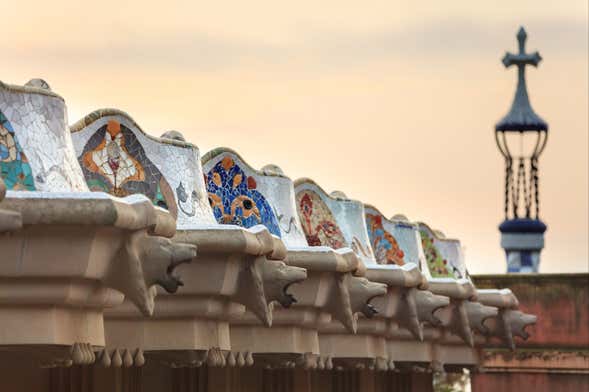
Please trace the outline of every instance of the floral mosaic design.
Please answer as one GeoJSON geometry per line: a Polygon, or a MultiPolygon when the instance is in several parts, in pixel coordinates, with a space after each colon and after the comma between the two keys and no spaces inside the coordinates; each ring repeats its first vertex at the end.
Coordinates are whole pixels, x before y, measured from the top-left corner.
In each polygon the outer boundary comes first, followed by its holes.
{"type": "Polygon", "coordinates": [[[31,168],[25,155],[16,137],[14,130],[2,111],[0,111],[0,175],[6,185],[7,189],[14,190],[26,190],[31,191],[35,190],[35,186],[31,168]]]}
{"type": "Polygon", "coordinates": [[[380,215],[368,214],[365,215],[367,229],[374,253],[376,261],[380,264],[393,264],[401,266],[405,264],[404,253],[400,247],[395,237],[383,227],[382,218],[380,215]]]}
{"type": "Polygon", "coordinates": [[[428,265],[432,277],[455,277],[449,270],[451,267],[448,262],[448,260],[444,259],[434,244],[435,238],[428,233],[428,232],[424,230],[420,230],[422,245],[423,249],[428,265]]]}
{"type": "Polygon", "coordinates": [[[281,237],[277,219],[272,208],[262,194],[256,190],[257,184],[254,177],[246,175],[242,168],[228,155],[221,160],[205,175],[205,181],[211,206],[215,217],[220,224],[233,224],[248,228],[258,224],[264,225],[272,234],[281,237]]]}
{"type": "Polygon", "coordinates": [[[332,213],[324,202],[316,192],[309,190],[305,190],[297,193],[296,198],[297,207],[302,226],[309,246],[328,246],[334,249],[338,249],[347,246],[342,231],[338,226],[332,213]]]}
{"type": "Polygon", "coordinates": [[[143,148],[132,131],[116,120],[110,120],[107,124],[101,127],[90,137],[79,157],[80,164],[90,190],[95,191],[102,191],[120,197],[138,193],[146,195],[156,205],[169,210],[173,216],[177,216],[177,208],[173,192],[168,183],[156,166],[148,159],[143,148]]]}

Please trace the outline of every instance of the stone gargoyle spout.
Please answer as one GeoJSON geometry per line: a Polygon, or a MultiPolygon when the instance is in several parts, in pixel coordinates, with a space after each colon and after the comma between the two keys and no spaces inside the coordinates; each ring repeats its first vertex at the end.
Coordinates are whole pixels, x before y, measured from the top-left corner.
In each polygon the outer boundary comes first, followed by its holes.
{"type": "MultiPolygon", "coordinates": [[[[356,318],[353,316],[357,313],[362,313],[366,318],[371,318],[379,312],[370,302],[373,298],[385,295],[387,292],[387,288],[386,284],[379,283],[371,281],[363,277],[349,276],[347,280],[347,288],[349,292],[350,301],[351,319],[352,324],[348,328],[352,327],[351,329],[355,332],[357,328],[356,318]]],[[[349,324],[349,320],[348,322],[344,324],[349,324]]]]}
{"type": "Polygon", "coordinates": [[[157,293],[156,285],[160,286],[169,293],[174,293],[183,282],[173,274],[174,269],[180,264],[188,262],[196,256],[196,246],[182,243],[175,243],[166,238],[150,236],[146,230],[140,230],[128,234],[124,244],[119,250],[117,256],[117,262],[113,264],[105,279],[105,283],[109,286],[120,291],[134,303],[145,316],[152,316],[154,309],[154,299],[157,293]]]}
{"type": "Polygon", "coordinates": [[[527,314],[517,310],[506,310],[504,313],[504,317],[510,326],[512,334],[526,340],[529,338],[529,334],[526,330],[526,327],[537,324],[537,315],[527,314]]]}
{"type": "Polygon", "coordinates": [[[485,320],[498,315],[499,311],[497,307],[489,306],[484,305],[478,302],[466,301],[465,304],[468,315],[469,321],[470,326],[475,330],[481,334],[486,335],[490,334],[490,330],[485,326],[485,320]]]}
{"type": "MultiPolygon", "coordinates": [[[[19,229],[22,225],[22,221],[20,213],[0,209],[0,233],[3,232],[13,231],[19,229]]],[[[6,188],[4,183],[0,177],[0,202],[5,196],[6,192],[6,188]]]]}
{"type": "Polygon", "coordinates": [[[516,348],[513,336],[518,336],[524,340],[529,339],[529,334],[526,330],[526,327],[537,324],[537,316],[524,313],[518,310],[510,309],[501,309],[498,316],[485,323],[485,325],[489,330],[489,335],[500,337],[503,339],[512,351],[516,348]]]}
{"type": "Polygon", "coordinates": [[[303,268],[291,266],[287,266],[284,262],[276,260],[268,260],[262,264],[263,270],[264,292],[268,303],[275,301],[279,303],[285,308],[289,308],[292,304],[297,302],[294,296],[288,292],[289,287],[294,284],[304,281],[307,277],[307,271],[303,268]]]}
{"type": "Polygon", "coordinates": [[[436,311],[449,305],[450,301],[449,297],[434,294],[430,291],[424,290],[419,290],[416,294],[416,298],[419,321],[428,323],[435,327],[442,326],[442,321],[435,314],[436,311]]]}
{"type": "Polygon", "coordinates": [[[387,291],[387,287],[385,284],[369,281],[368,279],[361,277],[351,277],[350,280],[349,288],[351,299],[351,306],[353,313],[362,313],[365,317],[370,318],[377,314],[378,314],[378,309],[369,302],[374,298],[380,296],[385,295],[387,291]]]}
{"type": "Polygon", "coordinates": [[[474,347],[474,338],[469,319],[469,314],[465,300],[458,300],[451,298],[449,306],[440,308],[435,312],[434,317],[435,317],[442,321],[442,326],[447,329],[450,333],[459,337],[470,347],[474,347]]]}

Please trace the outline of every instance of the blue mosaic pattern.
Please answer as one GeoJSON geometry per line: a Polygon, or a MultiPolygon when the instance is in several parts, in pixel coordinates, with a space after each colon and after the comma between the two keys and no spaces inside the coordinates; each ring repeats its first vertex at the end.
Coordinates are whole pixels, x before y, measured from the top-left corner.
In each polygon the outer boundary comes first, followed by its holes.
{"type": "Polygon", "coordinates": [[[35,186],[31,168],[26,157],[18,141],[14,131],[10,123],[1,110],[0,113],[0,175],[4,181],[8,189],[15,190],[26,190],[31,191],[35,190],[35,186]]]}
{"type": "Polygon", "coordinates": [[[257,184],[254,177],[248,177],[240,166],[236,164],[231,157],[226,156],[213,167],[205,176],[205,180],[211,206],[215,217],[220,224],[233,224],[248,228],[260,224],[264,225],[272,234],[281,237],[277,219],[271,207],[262,194],[256,190],[257,184]]]}

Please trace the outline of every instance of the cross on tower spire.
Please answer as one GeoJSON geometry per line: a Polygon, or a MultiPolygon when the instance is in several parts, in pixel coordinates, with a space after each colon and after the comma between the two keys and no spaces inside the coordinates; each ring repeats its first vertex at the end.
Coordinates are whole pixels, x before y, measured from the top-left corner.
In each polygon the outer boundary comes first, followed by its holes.
{"type": "Polygon", "coordinates": [[[542,59],[538,51],[531,53],[526,53],[525,48],[527,34],[524,28],[520,27],[517,36],[519,51],[516,55],[507,51],[502,61],[506,68],[515,65],[518,67],[518,82],[514,100],[511,108],[509,112],[496,126],[496,131],[537,131],[548,130],[548,125],[542,118],[535,113],[531,106],[527,91],[525,75],[525,69],[527,65],[537,66],[542,59]]]}

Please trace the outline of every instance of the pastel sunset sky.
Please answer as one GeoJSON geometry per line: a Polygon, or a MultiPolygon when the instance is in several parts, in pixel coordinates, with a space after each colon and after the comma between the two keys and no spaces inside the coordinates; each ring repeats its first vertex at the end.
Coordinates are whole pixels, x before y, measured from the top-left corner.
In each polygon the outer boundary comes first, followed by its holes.
{"type": "Polygon", "coordinates": [[[504,68],[500,60],[506,50],[517,50],[515,35],[521,24],[528,30],[528,51],[539,50],[544,59],[537,69],[528,69],[528,88],[534,108],[550,125],[548,145],[540,161],[541,218],[549,225],[541,272],[588,271],[589,199],[588,78],[588,0],[438,1],[233,1],[112,1],[89,2],[56,0],[48,2],[18,0],[2,6],[2,68],[1,81],[19,85],[36,76],[45,79],[68,103],[70,123],[101,107],[116,107],[129,113],[148,133],[158,136],[171,128],[180,131],[204,153],[217,146],[233,147],[256,168],[274,162],[291,178],[311,177],[328,191],[336,189],[379,208],[387,216],[402,212],[413,220],[422,220],[462,241],[471,273],[505,272],[505,263],[497,228],[503,213],[503,161],[494,143],[494,124],[507,112],[514,94],[516,70],[504,68]]]}

